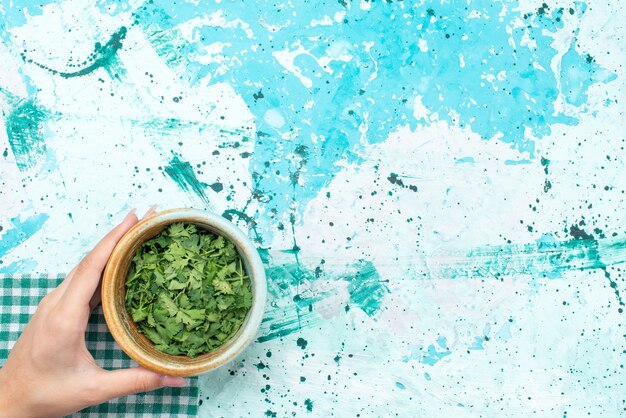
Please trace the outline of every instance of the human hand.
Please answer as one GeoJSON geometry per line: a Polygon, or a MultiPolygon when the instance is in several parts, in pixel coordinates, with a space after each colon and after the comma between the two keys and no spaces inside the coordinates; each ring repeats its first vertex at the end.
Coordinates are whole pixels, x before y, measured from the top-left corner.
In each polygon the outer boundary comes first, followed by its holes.
{"type": "MultiPolygon", "coordinates": [[[[178,387],[185,386],[185,380],[180,377],[164,376],[141,367],[108,371],[99,367],[86,347],[85,332],[91,311],[100,303],[100,283],[102,272],[113,249],[119,240],[138,220],[133,209],[120,224],[107,234],[96,246],[67,276],[59,286],[44,297],[10,353],[6,363],[0,370],[0,416],[13,418],[26,417],[54,417],[66,415],[91,405],[95,405],[120,396],[157,389],[166,386],[178,387]]],[[[144,215],[148,216],[154,212],[154,206],[144,215]]]]}

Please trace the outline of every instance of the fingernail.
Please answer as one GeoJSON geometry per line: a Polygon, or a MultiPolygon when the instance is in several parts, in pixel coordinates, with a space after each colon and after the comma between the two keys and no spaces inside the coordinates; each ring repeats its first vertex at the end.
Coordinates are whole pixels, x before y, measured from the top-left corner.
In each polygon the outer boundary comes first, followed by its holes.
{"type": "Polygon", "coordinates": [[[136,208],[132,208],[128,213],[124,219],[124,221],[125,221],[131,217],[136,212],[136,208]]]}
{"type": "Polygon", "coordinates": [[[173,387],[183,387],[187,386],[187,383],[185,379],[181,377],[178,377],[162,375],[161,378],[161,382],[162,386],[173,387]]]}

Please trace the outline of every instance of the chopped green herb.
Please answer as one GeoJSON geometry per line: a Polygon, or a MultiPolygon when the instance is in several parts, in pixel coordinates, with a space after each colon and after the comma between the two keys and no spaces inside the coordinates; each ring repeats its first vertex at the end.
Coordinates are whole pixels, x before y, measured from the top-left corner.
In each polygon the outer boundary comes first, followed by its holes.
{"type": "Polygon", "coordinates": [[[233,243],[223,237],[201,230],[192,224],[177,223],[171,225],[159,235],[143,244],[133,258],[126,282],[126,308],[140,331],[155,344],[156,349],[167,354],[194,357],[200,354],[213,351],[233,336],[239,329],[252,303],[251,283],[233,243]]]}

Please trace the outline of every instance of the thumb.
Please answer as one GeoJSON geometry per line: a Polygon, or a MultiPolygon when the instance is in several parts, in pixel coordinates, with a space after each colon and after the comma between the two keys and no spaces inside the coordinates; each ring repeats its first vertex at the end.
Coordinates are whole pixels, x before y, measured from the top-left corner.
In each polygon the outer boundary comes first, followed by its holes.
{"type": "Polygon", "coordinates": [[[107,371],[100,380],[101,398],[97,401],[101,403],[116,397],[154,390],[164,387],[182,387],[186,386],[186,380],[181,377],[167,376],[156,373],[141,367],[136,367],[132,368],[107,371]]]}

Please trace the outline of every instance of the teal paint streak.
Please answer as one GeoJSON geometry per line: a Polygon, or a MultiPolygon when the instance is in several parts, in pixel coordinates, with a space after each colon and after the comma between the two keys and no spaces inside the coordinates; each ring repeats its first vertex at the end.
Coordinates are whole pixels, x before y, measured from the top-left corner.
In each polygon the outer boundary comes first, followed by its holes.
{"type": "Polygon", "coordinates": [[[384,297],[389,293],[387,282],[381,279],[373,264],[367,261],[361,261],[358,266],[359,269],[355,276],[347,278],[349,281],[348,289],[351,304],[357,305],[364,312],[371,317],[373,316],[381,309],[384,297]]]}
{"type": "Polygon", "coordinates": [[[518,275],[529,275],[535,278],[557,279],[562,277],[562,273],[571,270],[602,270],[614,292],[620,307],[625,305],[620,293],[618,283],[612,279],[606,267],[619,265],[626,262],[626,241],[622,239],[598,239],[573,226],[571,230],[579,233],[569,232],[575,239],[559,242],[547,233],[534,244],[513,244],[496,246],[478,247],[465,254],[450,254],[429,261],[429,273],[431,278],[450,278],[454,279],[484,277],[490,277],[497,280],[518,275]]]}
{"type": "MultiPolygon", "coordinates": [[[[130,124],[157,136],[158,140],[162,140],[169,135],[177,134],[179,135],[183,132],[190,129],[202,131],[203,130],[209,128],[209,125],[196,121],[183,120],[178,118],[161,118],[150,115],[150,117],[145,119],[126,119],[130,124]]],[[[216,107],[213,105],[208,107],[207,111],[211,111],[216,107]]]]}
{"type": "Polygon", "coordinates": [[[28,217],[24,220],[18,217],[10,219],[10,227],[4,229],[3,233],[0,237],[0,257],[6,255],[9,251],[25,241],[42,228],[45,223],[50,217],[46,214],[39,214],[28,217]]]}
{"type": "Polygon", "coordinates": [[[304,269],[297,263],[286,263],[288,264],[274,265],[270,266],[266,269],[266,273],[268,280],[268,291],[276,297],[280,297],[290,292],[295,288],[297,293],[297,289],[299,285],[307,281],[311,281],[315,280],[315,276],[311,271],[304,269]]]}
{"type": "Polygon", "coordinates": [[[211,209],[212,206],[206,192],[208,186],[206,183],[199,181],[190,163],[186,161],[182,161],[176,153],[171,161],[164,169],[164,174],[168,176],[177,184],[180,189],[184,191],[193,198],[198,198],[206,209],[211,209]]]}
{"type": "Polygon", "coordinates": [[[23,172],[32,168],[46,155],[47,149],[44,137],[45,124],[56,115],[40,106],[33,99],[28,99],[20,98],[1,88],[0,89],[0,97],[10,105],[11,109],[6,113],[3,110],[3,115],[5,119],[6,131],[10,147],[15,157],[18,169],[23,172]]]}
{"type": "MultiPolygon", "coordinates": [[[[569,232],[571,236],[573,236],[575,241],[581,241],[579,240],[587,241],[589,250],[587,257],[595,262],[594,267],[602,270],[611,287],[613,290],[620,306],[626,306],[622,298],[616,281],[612,279],[611,275],[607,269],[607,266],[599,252],[599,244],[596,238],[592,235],[587,233],[576,225],[572,225],[569,232]]],[[[623,313],[623,308],[619,308],[619,312],[623,313]]],[[[622,246],[623,250],[626,246],[622,246]]],[[[603,236],[603,235],[600,231],[600,235],[603,236]]],[[[584,223],[583,221],[579,225],[584,223]]]]}
{"type": "MultiPolygon", "coordinates": [[[[144,32],[150,42],[154,47],[155,51],[170,68],[175,69],[180,65],[184,65],[185,61],[184,55],[189,52],[189,48],[187,44],[183,39],[182,35],[178,29],[166,30],[162,30],[158,22],[155,21],[143,28],[144,32]]],[[[184,77],[189,81],[189,75],[185,73],[184,77]]]]}
{"type": "Polygon", "coordinates": [[[554,241],[550,244],[546,244],[545,238],[537,243],[499,245],[493,246],[477,247],[465,253],[451,252],[441,257],[433,257],[429,262],[429,268],[430,278],[459,279],[465,278],[488,277],[499,279],[506,277],[526,274],[541,278],[546,278],[550,275],[571,270],[587,270],[598,269],[626,263],[626,241],[617,239],[596,240],[592,239],[582,239],[562,241],[554,241]]]}
{"type": "Polygon", "coordinates": [[[125,38],[127,33],[127,28],[123,26],[113,33],[108,41],[103,46],[99,41],[95,44],[93,53],[83,62],[79,64],[68,64],[68,66],[80,66],[84,67],[75,71],[62,71],[53,69],[43,64],[38,63],[27,57],[24,52],[21,53],[22,59],[27,62],[31,63],[56,75],[59,75],[64,78],[70,78],[88,75],[101,68],[106,70],[112,77],[118,78],[125,71],[120,67],[116,52],[122,48],[122,42],[125,38]]]}
{"type": "Polygon", "coordinates": [[[322,322],[322,319],[312,310],[300,310],[296,305],[289,305],[285,306],[278,306],[268,309],[262,322],[261,329],[261,335],[257,338],[257,342],[261,343],[288,336],[298,332],[303,329],[311,327],[322,322]]]}
{"type": "MultiPolygon", "coordinates": [[[[356,306],[372,318],[382,309],[385,297],[389,292],[385,281],[381,280],[373,264],[368,261],[361,260],[352,267],[353,273],[346,275],[340,275],[336,273],[324,273],[303,269],[298,263],[291,263],[266,267],[266,272],[268,283],[268,291],[271,303],[261,326],[261,336],[256,340],[261,343],[288,336],[321,323],[323,319],[317,314],[315,306],[319,301],[339,295],[338,288],[321,292],[308,290],[312,282],[322,279],[329,281],[348,281],[349,304],[356,306]]],[[[306,348],[306,340],[299,338],[297,343],[302,348],[306,348]]],[[[348,309],[341,312],[347,313],[348,309]]]]}
{"type": "Polygon", "coordinates": [[[406,386],[400,382],[395,382],[396,387],[402,390],[405,390],[406,388],[406,386]]]}
{"type": "Polygon", "coordinates": [[[299,286],[305,282],[315,280],[315,275],[308,270],[304,270],[297,264],[280,265],[270,266],[266,270],[270,300],[274,301],[266,313],[261,328],[261,336],[256,340],[261,343],[284,337],[298,332],[302,329],[310,327],[321,322],[321,318],[316,314],[314,307],[315,303],[330,295],[327,294],[302,294],[299,290],[299,286]]]}
{"type": "Polygon", "coordinates": [[[299,286],[315,281],[323,277],[325,280],[344,281],[348,283],[349,303],[358,307],[369,316],[374,316],[382,307],[384,298],[389,292],[387,281],[381,279],[372,262],[364,260],[360,260],[351,267],[352,273],[341,275],[332,272],[324,273],[303,269],[299,264],[295,263],[273,266],[267,269],[268,282],[268,292],[276,298],[284,298],[292,292],[296,295],[291,295],[293,302],[303,310],[310,310],[312,305],[321,300],[336,295],[337,291],[328,291],[311,294],[302,294],[298,292],[299,286]]]}

